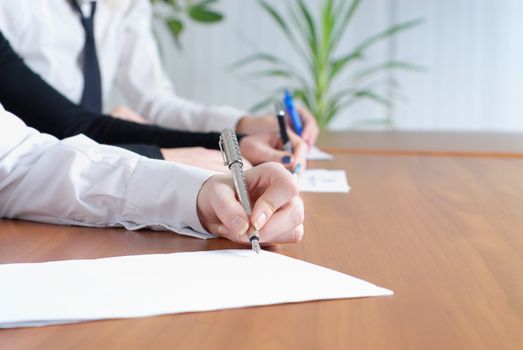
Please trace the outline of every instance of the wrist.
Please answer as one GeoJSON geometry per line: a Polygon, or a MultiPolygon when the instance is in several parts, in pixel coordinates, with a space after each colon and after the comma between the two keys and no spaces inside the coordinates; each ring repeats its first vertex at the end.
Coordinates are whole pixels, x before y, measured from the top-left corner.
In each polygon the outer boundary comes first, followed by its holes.
{"type": "Polygon", "coordinates": [[[205,194],[208,190],[207,188],[210,184],[211,179],[212,179],[218,175],[212,175],[203,182],[201,187],[197,195],[196,206],[196,210],[198,219],[202,227],[206,232],[210,232],[206,223],[206,218],[204,213],[206,210],[206,205],[208,204],[208,200],[205,198],[205,194]]]}
{"type": "Polygon", "coordinates": [[[253,118],[249,116],[242,116],[238,121],[236,124],[235,129],[235,131],[238,133],[247,134],[250,132],[248,132],[250,121],[253,118]]]}

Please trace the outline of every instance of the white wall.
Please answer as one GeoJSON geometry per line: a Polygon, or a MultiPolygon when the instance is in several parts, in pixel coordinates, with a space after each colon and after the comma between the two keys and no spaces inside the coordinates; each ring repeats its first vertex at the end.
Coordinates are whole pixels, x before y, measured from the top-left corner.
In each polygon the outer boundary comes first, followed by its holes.
{"type": "MultiPolygon", "coordinates": [[[[369,51],[369,62],[380,62],[392,57],[417,63],[427,68],[423,73],[391,73],[401,86],[401,91],[395,95],[395,107],[390,111],[369,102],[361,102],[345,112],[333,123],[332,128],[355,127],[359,120],[391,117],[395,128],[403,129],[466,130],[486,130],[523,131],[523,64],[523,0],[364,0],[362,5],[341,47],[341,52],[350,48],[362,39],[397,22],[421,17],[425,20],[424,24],[400,35],[393,41],[380,44],[369,51]]],[[[206,26],[190,24],[182,39],[184,47],[182,52],[164,46],[166,68],[174,81],[180,94],[208,104],[228,104],[243,108],[248,108],[271,92],[274,85],[273,80],[246,81],[241,74],[232,72],[226,68],[232,62],[255,51],[266,51],[284,54],[295,63],[299,61],[273,23],[262,11],[255,0],[221,0],[216,7],[226,14],[226,20],[218,25],[206,26]]],[[[320,0],[308,0],[309,6],[318,8],[320,0]]],[[[274,0],[270,2],[281,8],[283,1],[274,0]]]]}

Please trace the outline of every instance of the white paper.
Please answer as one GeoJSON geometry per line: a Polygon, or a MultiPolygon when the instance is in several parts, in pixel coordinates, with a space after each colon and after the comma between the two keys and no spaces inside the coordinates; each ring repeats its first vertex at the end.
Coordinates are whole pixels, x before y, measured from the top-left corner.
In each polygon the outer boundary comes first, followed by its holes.
{"type": "Polygon", "coordinates": [[[331,193],[336,192],[345,193],[349,192],[350,188],[349,183],[348,185],[346,174],[344,170],[311,169],[307,169],[299,174],[298,180],[300,191],[305,192],[326,192],[331,193]]]}
{"type": "Polygon", "coordinates": [[[310,148],[307,154],[306,159],[309,160],[330,160],[334,159],[334,156],[321,150],[315,146],[311,147],[313,148],[310,148]]]}
{"type": "Polygon", "coordinates": [[[128,256],[88,260],[74,260],[40,263],[12,264],[0,265],[0,328],[36,326],[104,319],[138,317],[174,313],[203,311],[316,300],[392,295],[391,291],[345,274],[264,250],[258,256],[248,249],[165,254],[128,256]]]}

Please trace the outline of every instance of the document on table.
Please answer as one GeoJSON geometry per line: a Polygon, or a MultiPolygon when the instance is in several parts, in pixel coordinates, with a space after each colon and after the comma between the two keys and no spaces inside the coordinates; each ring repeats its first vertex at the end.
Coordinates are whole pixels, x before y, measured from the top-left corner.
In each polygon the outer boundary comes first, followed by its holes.
{"type": "Polygon", "coordinates": [[[73,260],[39,263],[7,264],[0,266],[0,328],[9,328],[80,322],[92,320],[138,317],[187,312],[193,312],[318,300],[393,295],[392,291],[351,276],[312,264],[264,250],[258,256],[248,249],[164,254],[127,256],[88,260],[73,260]]]}
{"type": "Polygon", "coordinates": [[[310,148],[307,154],[306,159],[309,160],[330,160],[334,159],[334,156],[321,150],[318,147],[314,146],[310,148]]]}
{"type": "Polygon", "coordinates": [[[298,180],[300,191],[305,192],[336,192],[347,193],[350,189],[347,179],[346,174],[344,170],[311,169],[307,169],[299,175],[298,180]]]}

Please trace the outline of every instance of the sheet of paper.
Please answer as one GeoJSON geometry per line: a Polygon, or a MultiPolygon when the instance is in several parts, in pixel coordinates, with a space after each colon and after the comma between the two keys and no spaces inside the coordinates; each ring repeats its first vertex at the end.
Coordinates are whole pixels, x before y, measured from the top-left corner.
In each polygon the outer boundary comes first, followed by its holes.
{"type": "Polygon", "coordinates": [[[315,146],[311,147],[313,148],[310,148],[307,154],[306,159],[309,160],[330,160],[334,159],[334,156],[321,150],[315,146]]]}
{"type": "Polygon", "coordinates": [[[307,169],[299,175],[298,179],[300,191],[305,192],[327,192],[331,193],[336,192],[347,193],[350,189],[347,179],[346,174],[344,170],[311,169],[307,169]]]}
{"type": "Polygon", "coordinates": [[[140,255],[88,260],[74,260],[40,263],[12,264],[0,265],[0,328],[36,326],[104,319],[138,317],[174,313],[203,311],[316,300],[393,295],[391,291],[354,277],[282,255],[265,251],[258,255],[246,249],[150,255],[140,255]]]}

